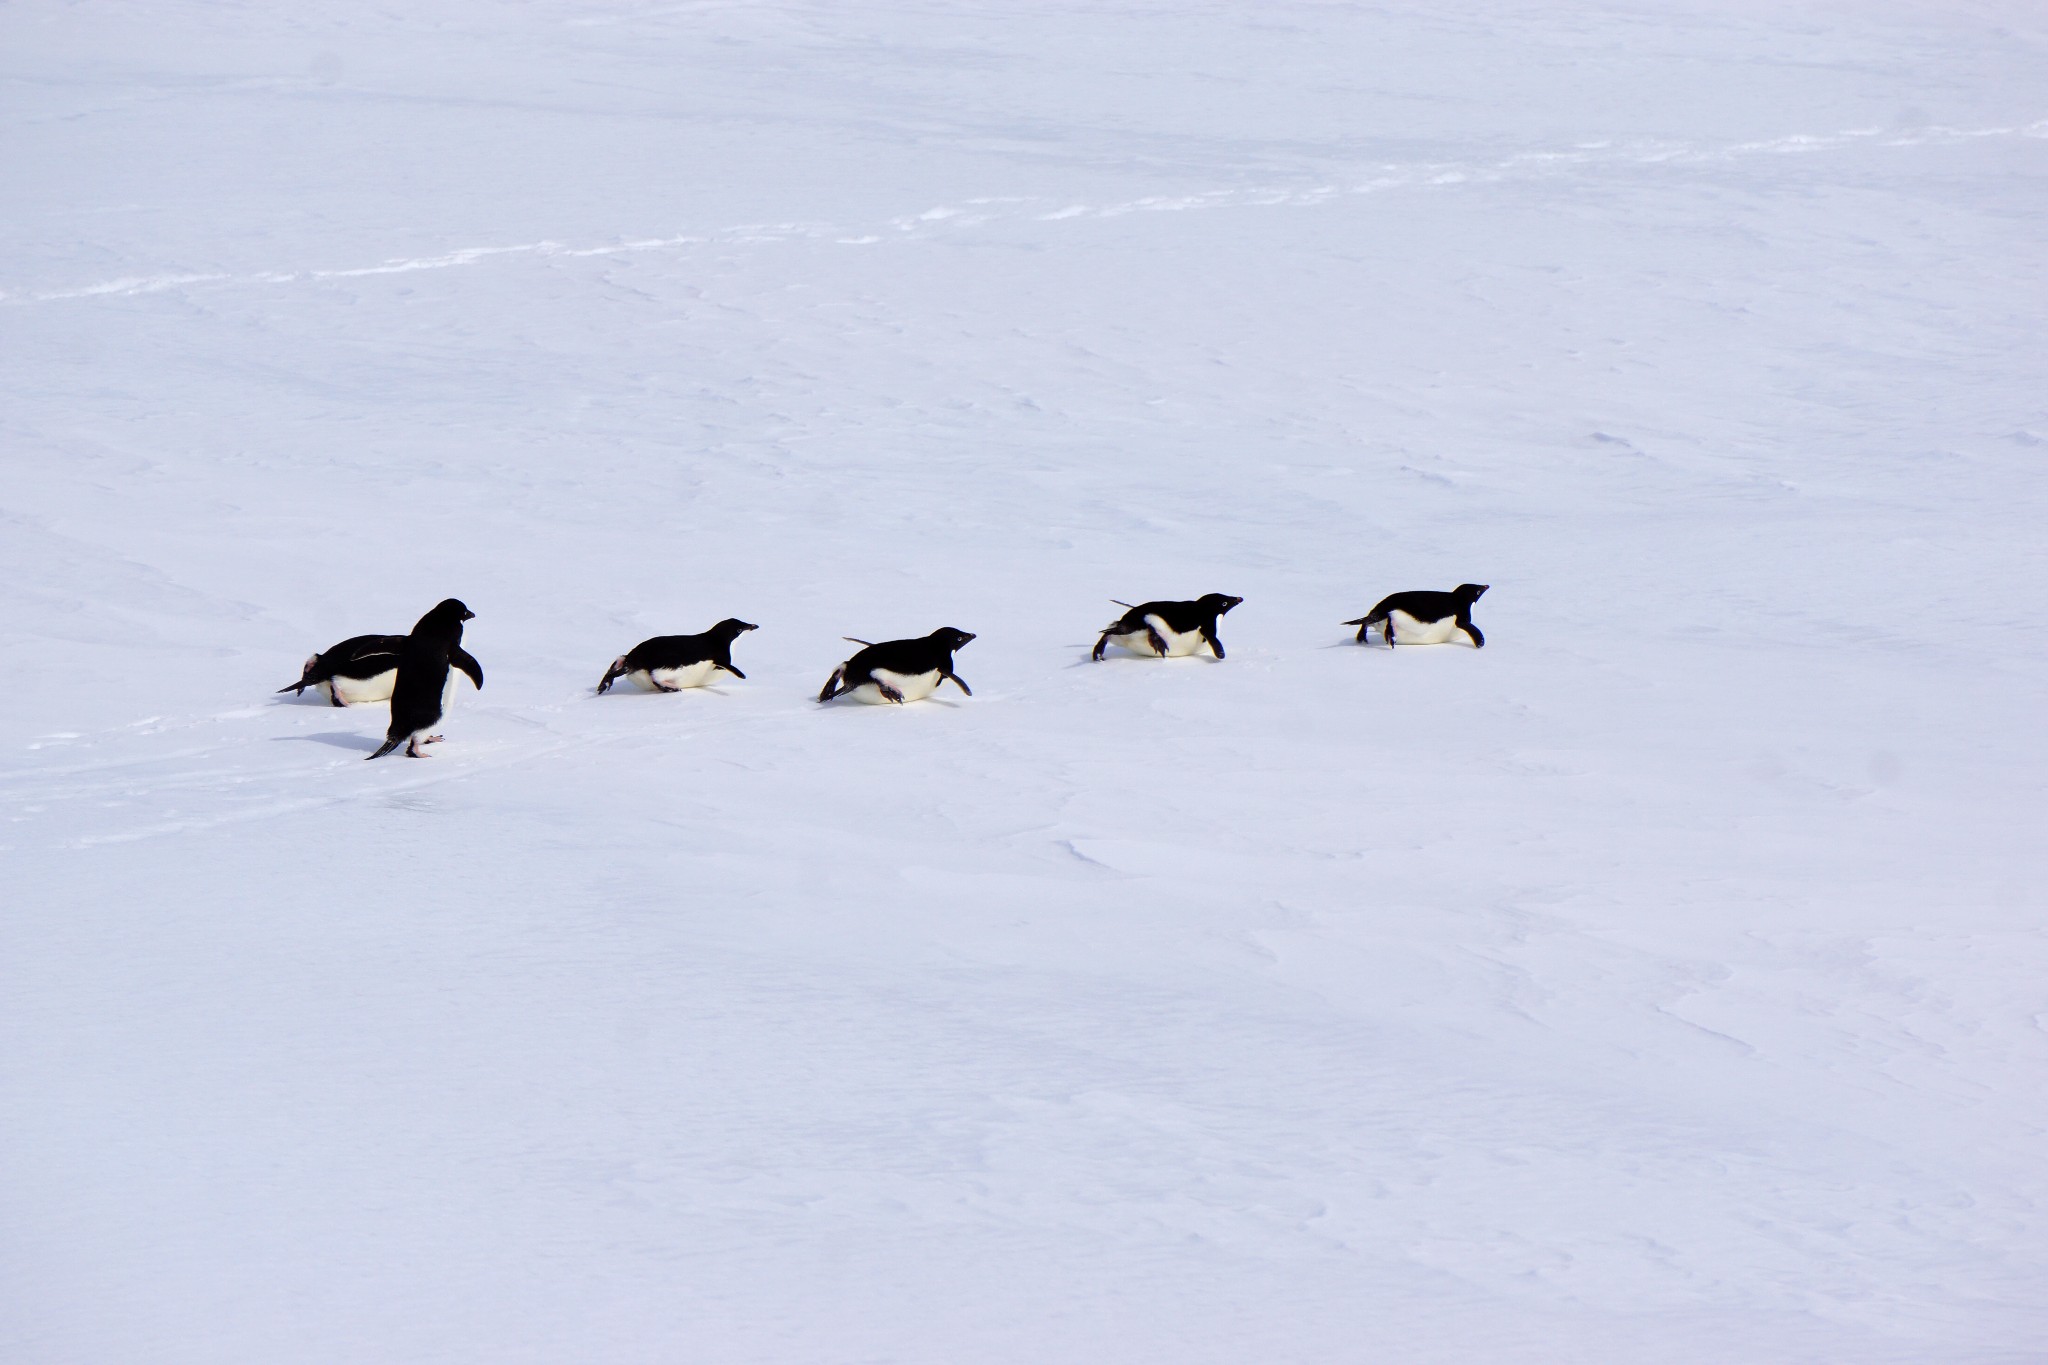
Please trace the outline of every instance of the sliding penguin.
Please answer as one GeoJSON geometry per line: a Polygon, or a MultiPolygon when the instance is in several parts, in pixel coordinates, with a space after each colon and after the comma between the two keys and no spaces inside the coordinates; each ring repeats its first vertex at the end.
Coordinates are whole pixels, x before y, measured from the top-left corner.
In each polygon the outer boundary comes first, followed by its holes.
{"type": "Polygon", "coordinates": [[[1128,607],[1124,615],[1104,628],[1091,656],[1094,660],[1102,660],[1107,647],[1112,641],[1137,654],[1156,657],[1181,657],[1191,655],[1206,642],[1216,659],[1224,659],[1225,651],[1216,632],[1218,618],[1242,602],[1242,598],[1213,592],[1193,601],[1156,601],[1134,606],[1117,600],[1116,605],[1128,607]]]}
{"type": "Polygon", "coordinates": [[[1378,625],[1389,648],[1399,644],[1438,644],[1450,641],[1461,631],[1475,648],[1484,648],[1485,638],[1470,616],[1472,606],[1491,586],[1466,583],[1450,591],[1413,591],[1397,593],[1382,599],[1367,616],[1343,623],[1358,626],[1356,641],[1365,644],[1371,627],[1378,625]]]}
{"type": "MultiPolygon", "coordinates": [[[[307,659],[299,682],[277,690],[300,695],[310,686],[336,707],[384,702],[392,695],[399,653],[406,636],[366,635],[351,638],[307,659]]],[[[482,687],[482,670],[476,660],[458,647],[451,652],[451,665],[468,675],[477,688],[482,687]]]]}
{"type": "Polygon", "coordinates": [[[740,679],[746,677],[731,661],[731,648],[739,634],[757,629],[757,625],[728,617],[702,634],[653,637],[642,642],[614,661],[596,689],[598,695],[607,692],[617,678],[625,677],[644,689],[669,692],[706,685],[715,671],[722,670],[740,679]]]}
{"type": "Polygon", "coordinates": [[[848,641],[867,646],[837,668],[819,694],[821,704],[843,694],[869,704],[900,703],[928,697],[948,678],[970,697],[971,689],[953,670],[953,653],[977,637],[971,633],[949,627],[936,630],[926,637],[875,644],[847,636],[848,641]]]}
{"type": "Polygon", "coordinates": [[[366,635],[353,637],[306,659],[300,681],[277,691],[300,695],[310,686],[336,707],[388,700],[395,680],[398,650],[405,636],[366,635]]]}
{"type": "Polygon", "coordinates": [[[369,757],[380,758],[405,743],[407,757],[423,757],[422,745],[440,741],[441,736],[428,733],[443,718],[453,657],[461,653],[462,623],[474,616],[459,599],[444,599],[420,619],[400,647],[386,743],[369,757]]]}

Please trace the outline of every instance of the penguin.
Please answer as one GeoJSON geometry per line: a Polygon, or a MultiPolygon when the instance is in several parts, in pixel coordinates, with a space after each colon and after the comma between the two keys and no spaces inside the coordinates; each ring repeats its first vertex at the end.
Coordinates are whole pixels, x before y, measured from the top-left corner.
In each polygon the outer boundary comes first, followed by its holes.
{"type": "MultiPolygon", "coordinates": [[[[406,636],[366,635],[347,639],[327,650],[307,658],[299,682],[277,690],[300,695],[311,686],[334,707],[369,704],[388,700],[394,686],[399,653],[406,636]]],[[[483,685],[481,665],[458,646],[451,653],[451,664],[469,677],[478,689],[483,685]]]]}
{"type": "Polygon", "coordinates": [[[614,661],[595,690],[600,695],[608,691],[615,680],[623,676],[642,688],[666,693],[706,685],[714,672],[721,669],[743,680],[746,675],[731,663],[730,650],[739,634],[757,629],[757,625],[728,617],[702,634],[653,637],[642,642],[614,661]]]}
{"type": "Polygon", "coordinates": [[[869,704],[902,703],[930,696],[945,680],[953,681],[965,695],[973,695],[967,684],[953,671],[953,653],[977,637],[972,633],[946,626],[922,638],[875,643],[845,636],[850,642],[866,646],[834,671],[817,698],[822,703],[844,694],[869,704]]]}
{"type": "Polygon", "coordinates": [[[1243,598],[1213,592],[1193,601],[1154,601],[1135,606],[1113,599],[1116,605],[1127,607],[1125,614],[1105,627],[1092,652],[1092,659],[1102,661],[1107,646],[1113,642],[1136,654],[1154,657],[1184,657],[1192,654],[1205,642],[1219,661],[1227,656],[1216,631],[1218,618],[1242,602],[1243,598]]]}
{"type": "Polygon", "coordinates": [[[1397,644],[1436,644],[1448,642],[1462,631],[1474,648],[1484,648],[1484,635],[1471,619],[1471,607],[1491,586],[1467,583],[1449,591],[1413,591],[1397,593],[1382,599],[1367,616],[1343,623],[1358,626],[1356,641],[1365,644],[1370,629],[1377,624],[1389,649],[1397,644]]]}
{"type": "Polygon", "coordinates": [[[368,758],[381,758],[405,742],[407,757],[424,757],[422,745],[440,741],[441,736],[428,733],[444,716],[451,663],[460,649],[463,622],[475,616],[460,600],[447,598],[421,617],[401,645],[390,707],[391,719],[385,744],[368,758]]]}
{"type": "Polygon", "coordinates": [[[305,660],[300,681],[277,690],[300,695],[310,686],[335,707],[386,700],[390,695],[395,678],[398,650],[405,636],[364,635],[350,638],[305,660]]]}

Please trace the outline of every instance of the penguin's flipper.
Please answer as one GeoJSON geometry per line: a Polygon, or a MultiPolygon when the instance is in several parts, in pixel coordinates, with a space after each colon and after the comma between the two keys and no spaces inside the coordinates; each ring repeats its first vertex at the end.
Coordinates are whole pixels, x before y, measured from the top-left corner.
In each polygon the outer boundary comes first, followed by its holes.
{"type": "Polygon", "coordinates": [[[1109,632],[1105,630],[1098,639],[1091,656],[1094,661],[1101,661],[1104,657],[1105,651],[1111,637],[1109,632]]]}
{"type": "Polygon", "coordinates": [[[484,684],[483,671],[479,662],[458,645],[450,651],[450,664],[468,676],[479,692],[484,684]]]}
{"type": "Polygon", "coordinates": [[[629,671],[625,656],[618,656],[610,666],[596,689],[596,694],[603,695],[609,690],[615,680],[629,671]]]}
{"type": "Polygon", "coordinates": [[[1204,639],[1209,645],[1215,657],[1220,660],[1226,657],[1224,648],[1214,628],[1210,627],[1204,627],[1201,632],[1204,639]]]}
{"type": "Polygon", "coordinates": [[[1485,644],[1484,636],[1477,626],[1468,617],[1460,618],[1459,625],[1471,639],[1474,648],[1483,648],[1485,644]]]}
{"type": "Polygon", "coordinates": [[[1114,605],[1126,608],[1128,610],[1135,610],[1134,605],[1122,601],[1118,599],[1110,599],[1114,605]]]}
{"type": "Polygon", "coordinates": [[[737,678],[745,680],[746,676],[743,672],[733,665],[728,662],[716,663],[715,667],[730,673],[737,678]]]}
{"type": "Polygon", "coordinates": [[[855,637],[841,637],[845,641],[858,644],[867,647],[872,647],[874,643],[855,637]]]}
{"type": "Polygon", "coordinates": [[[338,688],[333,680],[329,680],[327,685],[330,703],[332,707],[341,708],[347,704],[342,697],[338,688]]]}
{"type": "Polygon", "coordinates": [[[397,749],[406,737],[401,735],[389,739],[365,761],[368,761],[383,757],[397,749]]]}
{"type": "Polygon", "coordinates": [[[844,678],[845,668],[842,664],[830,677],[818,696],[817,700],[822,703],[832,700],[842,689],[840,685],[844,678]]]}
{"type": "Polygon", "coordinates": [[[964,695],[973,696],[971,690],[964,680],[957,675],[948,671],[941,680],[941,682],[949,679],[958,686],[964,695]]]}

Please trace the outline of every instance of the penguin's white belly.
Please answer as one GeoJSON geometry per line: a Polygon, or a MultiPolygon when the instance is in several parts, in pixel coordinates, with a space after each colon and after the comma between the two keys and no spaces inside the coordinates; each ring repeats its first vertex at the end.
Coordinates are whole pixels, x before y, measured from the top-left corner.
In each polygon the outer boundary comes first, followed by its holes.
{"type": "Polygon", "coordinates": [[[1389,614],[1388,620],[1394,631],[1394,639],[1398,645],[1430,645],[1454,641],[1469,644],[1470,639],[1458,624],[1455,615],[1436,621],[1422,621],[1398,609],[1389,614]]]}
{"type": "Polygon", "coordinates": [[[396,670],[395,666],[369,678],[359,679],[338,676],[318,685],[330,701],[338,699],[344,705],[359,705],[387,701],[392,695],[395,686],[396,670]]]}
{"type": "MultiPolygon", "coordinates": [[[[914,675],[905,675],[882,669],[874,669],[871,674],[872,678],[885,682],[897,691],[905,702],[922,699],[934,693],[942,680],[942,674],[936,669],[914,675]]],[[[873,681],[852,688],[848,695],[867,704],[891,704],[890,698],[886,697],[873,681]]]]}
{"type": "Polygon", "coordinates": [[[659,690],[657,684],[671,688],[692,688],[706,685],[717,666],[713,661],[701,661],[676,668],[659,668],[648,670],[634,670],[627,675],[630,680],[645,690],[659,690]]]}
{"type": "Polygon", "coordinates": [[[1199,630],[1183,634],[1173,630],[1157,616],[1145,618],[1166,647],[1163,655],[1155,649],[1144,630],[1129,634],[1112,635],[1112,640],[1134,653],[1150,657],[1185,657],[1193,654],[1207,644],[1199,630]]]}

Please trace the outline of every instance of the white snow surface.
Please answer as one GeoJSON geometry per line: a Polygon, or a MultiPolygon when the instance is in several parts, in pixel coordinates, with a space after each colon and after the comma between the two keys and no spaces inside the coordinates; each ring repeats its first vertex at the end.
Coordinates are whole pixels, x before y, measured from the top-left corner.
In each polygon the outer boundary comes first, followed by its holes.
{"type": "Polygon", "coordinates": [[[0,332],[6,351],[0,650],[0,1357],[13,1365],[668,1362],[1728,1362],[2048,1361],[2048,946],[2043,937],[2048,411],[2048,16],[2024,3],[1160,3],[251,2],[18,0],[0,10],[0,332]],[[434,759],[368,762],[387,716],[273,695],[313,649],[409,623],[453,594],[488,686],[459,688],[434,759]],[[880,709],[812,701],[844,643],[973,630],[957,663],[973,694],[880,709]],[[1235,593],[1223,661],[1085,660],[1111,602],[1235,593]],[[762,625],[734,648],[749,679],[670,696],[591,689],[622,649],[735,615],[762,625]],[[1485,650],[1359,648],[1343,624],[1391,591],[1484,582],[1485,650]]]}

